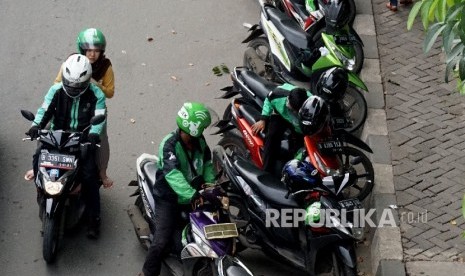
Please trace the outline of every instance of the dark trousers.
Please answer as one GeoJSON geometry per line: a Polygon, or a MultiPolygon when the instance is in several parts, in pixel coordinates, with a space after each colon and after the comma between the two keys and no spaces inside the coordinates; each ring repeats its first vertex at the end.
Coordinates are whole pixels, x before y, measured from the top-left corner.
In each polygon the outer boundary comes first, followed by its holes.
{"type": "MultiPolygon", "coordinates": [[[[154,219],[155,225],[154,239],[149,249],[142,269],[145,276],[159,276],[161,269],[162,260],[169,252],[168,247],[174,240],[173,236],[177,233],[183,223],[181,216],[182,211],[187,210],[191,206],[181,206],[175,202],[169,201],[156,197],[155,200],[155,215],[154,219]]],[[[175,249],[179,250],[181,246],[177,245],[175,249]]]]}
{"type": "MultiPolygon", "coordinates": [[[[263,151],[263,170],[280,176],[280,169],[282,168],[277,168],[277,161],[280,156],[281,152],[281,141],[286,130],[289,129],[293,130],[293,126],[287,121],[279,115],[271,115],[266,125],[266,134],[263,151]]],[[[290,142],[290,151],[289,156],[295,153],[302,144],[303,140],[302,136],[297,134],[293,132],[290,142]]]]}
{"type": "MultiPolygon", "coordinates": [[[[100,199],[98,177],[98,171],[95,159],[95,153],[90,151],[87,155],[86,159],[81,159],[79,160],[81,168],[80,169],[81,190],[84,198],[86,202],[86,206],[88,213],[91,218],[99,217],[101,208],[100,203],[100,199]]],[[[34,175],[37,176],[38,168],[38,162],[41,151],[40,144],[33,156],[33,163],[34,175]]]]}

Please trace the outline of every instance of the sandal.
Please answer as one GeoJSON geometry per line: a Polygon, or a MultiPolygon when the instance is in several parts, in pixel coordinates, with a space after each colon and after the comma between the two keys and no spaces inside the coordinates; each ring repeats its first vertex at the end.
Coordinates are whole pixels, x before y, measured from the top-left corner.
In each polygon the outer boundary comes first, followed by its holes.
{"type": "Polygon", "coordinates": [[[413,4],[413,0],[399,0],[399,3],[404,5],[408,5],[413,4]]]}
{"type": "Polygon", "coordinates": [[[390,2],[389,1],[386,5],[387,8],[394,12],[398,11],[397,10],[397,6],[392,6],[390,2]]]}

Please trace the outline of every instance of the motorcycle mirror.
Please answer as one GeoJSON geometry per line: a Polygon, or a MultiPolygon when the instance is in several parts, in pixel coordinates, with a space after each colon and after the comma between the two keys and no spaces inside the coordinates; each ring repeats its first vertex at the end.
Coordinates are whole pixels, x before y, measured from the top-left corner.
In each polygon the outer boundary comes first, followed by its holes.
{"type": "Polygon", "coordinates": [[[101,115],[97,115],[91,118],[90,123],[92,125],[97,125],[101,123],[105,120],[106,116],[102,114],[101,115]]]}
{"type": "Polygon", "coordinates": [[[26,110],[21,110],[21,112],[22,116],[28,120],[29,121],[33,121],[35,119],[35,115],[31,112],[26,110]]]}

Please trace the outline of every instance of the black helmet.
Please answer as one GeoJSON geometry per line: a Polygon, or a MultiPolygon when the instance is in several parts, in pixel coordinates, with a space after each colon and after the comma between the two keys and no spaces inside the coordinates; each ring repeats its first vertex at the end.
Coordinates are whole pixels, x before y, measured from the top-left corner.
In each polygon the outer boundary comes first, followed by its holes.
{"type": "Polygon", "coordinates": [[[282,171],[282,177],[281,181],[286,185],[291,192],[296,192],[300,190],[305,190],[310,189],[322,181],[316,168],[310,163],[306,161],[301,161],[297,159],[292,159],[285,164],[282,171]]]}
{"type": "Polygon", "coordinates": [[[324,72],[321,76],[320,76],[316,86],[316,94],[326,100],[332,102],[336,102],[340,100],[347,89],[348,85],[348,75],[346,70],[338,67],[334,67],[324,72]]]}
{"type": "Polygon", "coordinates": [[[311,96],[305,101],[303,105],[299,111],[299,116],[301,129],[304,135],[311,135],[316,133],[320,131],[325,125],[329,119],[329,111],[327,103],[323,99],[318,96],[311,96]]]}
{"type": "Polygon", "coordinates": [[[350,12],[350,7],[347,0],[327,0],[323,8],[324,10],[325,19],[326,23],[327,31],[331,34],[336,30],[340,29],[348,24],[349,20],[350,12]]]}
{"type": "Polygon", "coordinates": [[[305,89],[301,88],[295,88],[291,90],[288,97],[290,107],[297,111],[301,108],[303,104],[308,97],[307,92],[305,89]]]}

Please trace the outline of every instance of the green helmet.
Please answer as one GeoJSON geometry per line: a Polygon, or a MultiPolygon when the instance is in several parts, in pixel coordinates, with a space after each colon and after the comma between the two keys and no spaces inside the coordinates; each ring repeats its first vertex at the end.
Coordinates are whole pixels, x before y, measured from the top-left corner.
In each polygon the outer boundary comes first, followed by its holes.
{"type": "Polygon", "coordinates": [[[199,103],[192,102],[184,103],[180,110],[178,111],[176,121],[179,128],[186,133],[194,137],[200,137],[205,129],[210,125],[211,121],[211,116],[210,112],[203,104],[199,103]]]}
{"type": "Polygon", "coordinates": [[[106,46],[106,41],[105,37],[101,31],[95,28],[89,28],[80,32],[77,38],[77,44],[78,52],[81,54],[85,55],[85,51],[91,49],[96,49],[100,50],[104,53],[106,46]]]}

